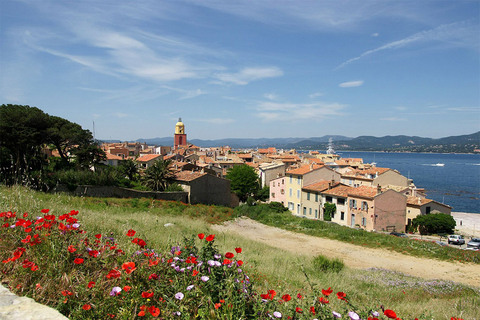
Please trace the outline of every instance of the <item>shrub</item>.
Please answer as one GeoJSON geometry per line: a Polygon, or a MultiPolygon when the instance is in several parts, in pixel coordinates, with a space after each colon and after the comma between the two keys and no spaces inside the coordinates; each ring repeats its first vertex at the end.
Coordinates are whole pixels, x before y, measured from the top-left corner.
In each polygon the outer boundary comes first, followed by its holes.
{"type": "Polygon", "coordinates": [[[435,214],[420,215],[412,220],[412,225],[419,230],[420,234],[435,234],[444,233],[448,234],[453,233],[454,229],[456,225],[456,222],[452,216],[447,214],[441,213],[435,214]]]}
{"type": "Polygon", "coordinates": [[[338,273],[344,269],[344,265],[343,261],[337,258],[331,259],[322,255],[319,255],[314,258],[313,263],[313,267],[317,270],[323,272],[334,272],[338,273]]]}
{"type": "Polygon", "coordinates": [[[282,203],[278,202],[270,202],[268,205],[269,208],[276,212],[283,212],[288,211],[288,207],[287,209],[282,203]]]}

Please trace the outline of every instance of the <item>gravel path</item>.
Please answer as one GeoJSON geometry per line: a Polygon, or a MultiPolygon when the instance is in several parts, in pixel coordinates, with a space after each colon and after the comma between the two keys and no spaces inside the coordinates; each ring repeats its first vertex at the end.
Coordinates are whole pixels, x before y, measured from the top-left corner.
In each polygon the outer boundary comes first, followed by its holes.
{"type": "Polygon", "coordinates": [[[339,241],[315,237],[283,230],[278,228],[267,226],[247,218],[241,218],[222,225],[211,226],[218,232],[235,233],[243,237],[285,250],[305,255],[314,256],[320,254],[330,257],[342,259],[347,267],[362,269],[376,267],[387,269],[426,279],[439,279],[448,280],[473,286],[480,287],[480,265],[469,263],[449,262],[411,256],[383,249],[368,248],[339,241]]]}

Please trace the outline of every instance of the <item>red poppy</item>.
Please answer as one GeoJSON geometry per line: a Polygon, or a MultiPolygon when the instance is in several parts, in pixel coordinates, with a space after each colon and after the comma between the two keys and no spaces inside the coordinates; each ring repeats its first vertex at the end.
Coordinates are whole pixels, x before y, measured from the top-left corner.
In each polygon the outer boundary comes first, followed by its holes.
{"type": "Polygon", "coordinates": [[[204,233],[200,233],[199,232],[198,237],[200,240],[204,239],[205,235],[204,233]]]}
{"type": "Polygon", "coordinates": [[[216,235],[210,235],[206,237],[206,241],[210,242],[214,240],[215,236],[216,235]]]}
{"type": "Polygon", "coordinates": [[[95,250],[91,250],[88,252],[91,257],[97,257],[99,255],[99,251],[95,250]]]}
{"type": "Polygon", "coordinates": [[[303,311],[300,307],[296,307],[295,311],[298,313],[303,313],[303,311]]]}
{"type": "Polygon", "coordinates": [[[90,310],[91,309],[91,305],[89,304],[85,304],[85,306],[84,304],[82,308],[85,310],[90,310]]]}
{"type": "Polygon", "coordinates": [[[333,288],[332,290],[330,286],[329,288],[325,290],[326,289],[323,289],[321,290],[323,295],[327,296],[327,297],[333,292],[333,288]]]}
{"type": "Polygon", "coordinates": [[[242,248],[238,247],[239,248],[235,248],[235,250],[237,253],[241,253],[242,252],[242,248]]]}
{"type": "Polygon", "coordinates": [[[282,296],[282,301],[283,299],[286,303],[287,302],[291,300],[291,296],[288,294],[286,294],[282,296]]]}
{"type": "Polygon", "coordinates": [[[192,276],[196,276],[199,272],[200,271],[194,270],[192,272],[192,276]]]}
{"type": "Polygon", "coordinates": [[[346,294],[343,292],[337,292],[337,295],[338,299],[346,301],[346,294]]]}
{"type": "Polygon", "coordinates": [[[101,234],[97,234],[94,236],[98,239],[102,238],[101,237],[101,234]]]}
{"type": "Polygon", "coordinates": [[[135,270],[136,270],[135,263],[133,262],[126,262],[122,264],[122,269],[128,274],[129,274],[135,270]]]}
{"type": "Polygon", "coordinates": [[[242,260],[238,260],[237,263],[238,266],[242,266],[243,265],[243,261],[242,260]]]}
{"type": "Polygon", "coordinates": [[[147,291],[148,292],[142,292],[141,296],[144,298],[149,298],[153,297],[154,293],[155,292],[151,292],[147,291]]]}
{"type": "Polygon", "coordinates": [[[113,270],[110,270],[106,277],[109,279],[112,278],[119,278],[121,276],[121,272],[116,269],[111,269],[113,270]]]}
{"type": "Polygon", "coordinates": [[[148,279],[150,280],[154,279],[152,280],[157,280],[158,279],[158,275],[154,273],[152,273],[149,277],[148,279]]]}
{"type": "Polygon", "coordinates": [[[232,263],[232,261],[228,259],[224,259],[223,264],[224,265],[226,265],[232,263]]]}
{"type": "Polygon", "coordinates": [[[75,264],[82,264],[84,261],[84,259],[82,258],[76,258],[74,261],[75,264]]]}
{"type": "Polygon", "coordinates": [[[94,281],[90,281],[87,286],[89,288],[93,288],[95,286],[95,282],[94,281]]]}
{"type": "Polygon", "coordinates": [[[49,209],[42,209],[41,211],[42,213],[47,214],[49,211],[49,209]]]}
{"type": "Polygon", "coordinates": [[[384,315],[391,319],[396,319],[396,317],[397,317],[395,312],[393,310],[387,309],[384,311],[384,315]]]}
{"type": "Polygon", "coordinates": [[[60,293],[64,296],[70,296],[74,294],[68,290],[65,290],[60,293]]]}
{"type": "Polygon", "coordinates": [[[160,313],[160,309],[154,306],[150,306],[148,309],[148,310],[153,317],[157,317],[160,313]]]}
{"type": "Polygon", "coordinates": [[[314,316],[316,314],[315,309],[315,307],[313,306],[310,307],[310,311],[314,316]]]}
{"type": "Polygon", "coordinates": [[[140,317],[146,316],[145,315],[145,310],[144,312],[143,310],[139,312],[138,315],[140,317]]]}
{"type": "Polygon", "coordinates": [[[234,257],[234,254],[230,252],[227,252],[225,255],[226,258],[230,259],[234,257]]]}
{"type": "Polygon", "coordinates": [[[72,253],[76,251],[76,249],[73,245],[69,245],[68,247],[68,251],[71,253],[72,253]]]}
{"type": "Polygon", "coordinates": [[[128,230],[126,235],[129,237],[133,237],[136,233],[137,232],[132,229],[130,229],[128,230]]]}
{"type": "Polygon", "coordinates": [[[302,299],[304,297],[299,293],[298,292],[297,297],[298,299],[302,299]]]}
{"type": "Polygon", "coordinates": [[[125,285],[127,286],[124,286],[123,290],[126,292],[129,292],[131,290],[131,286],[125,285]]]}
{"type": "Polygon", "coordinates": [[[320,303],[323,304],[328,304],[329,302],[326,298],[322,297],[320,297],[319,300],[320,303]]]}
{"type": "Polygon", "coordinates": [[[159,261],[158,259],[156,260],[151,260],[150,258],[149,262],[149,266],[153,266],[158,265],[159,261]]]}
{"type": "Polygon", "coordinates": [[[137,244],[142,248],[146,246],[146,242],[142,239],[138,239],[137,244]]]}
{"type": "Polygon", "coordinates": [[[23,215],[24,218],[28,217],[28,213],[26,211],[23,215]]]}

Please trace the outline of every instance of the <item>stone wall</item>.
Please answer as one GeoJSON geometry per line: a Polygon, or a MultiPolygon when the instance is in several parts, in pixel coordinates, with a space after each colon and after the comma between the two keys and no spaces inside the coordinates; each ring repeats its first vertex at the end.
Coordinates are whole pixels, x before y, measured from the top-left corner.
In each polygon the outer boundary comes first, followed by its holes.
{"type": "Polygon", "coordinates": [[[61,185],[55,188],[53,192],[69,192],[76,196],[93,197],[101,197],[124,198],[147,198],[159,200],[163,200],[180,201],[186,203],[188,202],[188,193],[183,191],[177,192],[163,192],[145,191],[141,191],[125,188],[110,186],[78,186],[73,192],[65,186],[61,185]]]}

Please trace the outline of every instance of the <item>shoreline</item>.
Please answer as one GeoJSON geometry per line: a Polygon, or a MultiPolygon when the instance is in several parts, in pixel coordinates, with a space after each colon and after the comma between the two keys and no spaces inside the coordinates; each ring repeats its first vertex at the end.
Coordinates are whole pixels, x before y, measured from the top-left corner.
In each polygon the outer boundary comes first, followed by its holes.
{"type": "Polygon", "coordinates": [[[451,215],[455,219],[456,223],[455,231],[469,238],[475,237],[480,238],[480,214],[476,213],[452,212],[451,215]]]}

